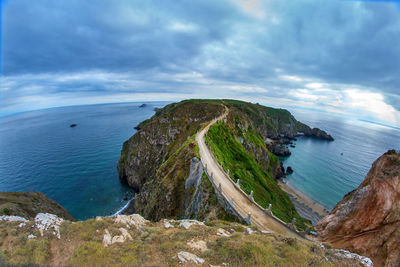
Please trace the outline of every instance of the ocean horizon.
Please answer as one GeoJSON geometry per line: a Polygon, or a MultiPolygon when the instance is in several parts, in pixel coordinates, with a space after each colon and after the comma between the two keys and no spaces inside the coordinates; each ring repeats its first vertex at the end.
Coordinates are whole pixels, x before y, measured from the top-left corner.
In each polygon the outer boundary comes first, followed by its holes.
{"type": "MultiPolygon", "coordinates": [[[[170,102],[134,102],[130,103],[100,104],[64,107],[26,112],[0,117],[0,191],[40,191],[61,204],[78,220],[114,214],[128,203],[126,196],[132,190],[128,187],[120,183],[116,169],[123,142],[135,133],[134,127],[142,121],[151,117],[154,113],[154,108],[163,106],[170,102]],[[145,107],[139,107],[142,103],[146,103],[145,107]],[[78,124],[71,129],[70,124],[78,124]]],[[[290,148],[292,155],[282,159],[284,166],[291,166],[295,172],[284,179],[287,184],[300,191],[329,210],[348,192],[356,188],[364,178],[374,160],[389,149],[400,149],[398,142],[400,132],[398,128],[315,111],[291,109],[292,114],[300,121],[312,127],[317,127],[326,131],[334,137],[335,141],[331,142],[306,138],[298,138],[294,148],[290,148]]]]}

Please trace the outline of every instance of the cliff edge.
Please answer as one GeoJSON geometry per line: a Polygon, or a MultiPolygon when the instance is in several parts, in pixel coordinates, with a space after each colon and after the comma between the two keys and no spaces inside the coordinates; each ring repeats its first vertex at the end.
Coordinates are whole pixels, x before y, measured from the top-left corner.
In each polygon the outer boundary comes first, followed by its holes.
{"type": "Polygon", "coordinates": [[[364,180],[358,188],[344,196],[343,200],[338,203],[328,216],[324,218],[318,223],[317,228],[320,240],[331,243],[335,247],[344,248],[357,253],[370,257],[373,261],[375,266],[400,266],[400,154],[393,150],[389,150],[375,161],[364,180]]]}
{"type": "Polygon", "coordinates": [[[39,213],[50,213],[56,215],[61,218],[72,221],[76,221],[71,214],[63,207],[59,204],[42,193],[38,192],[0,192],[0,215],[10,216],[18,216],[30,219],[34,218],[39,213]]]}

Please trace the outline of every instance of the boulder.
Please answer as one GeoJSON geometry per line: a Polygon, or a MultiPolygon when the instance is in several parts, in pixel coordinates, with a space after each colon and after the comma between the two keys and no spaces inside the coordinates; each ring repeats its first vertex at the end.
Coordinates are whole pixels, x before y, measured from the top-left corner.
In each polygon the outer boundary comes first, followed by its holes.
{"type": "Polygon", "coordinates": [[[291,166],[288,166],[286,170],[286,173],[291,174],[293,173],[293,170],[291,166]]]}

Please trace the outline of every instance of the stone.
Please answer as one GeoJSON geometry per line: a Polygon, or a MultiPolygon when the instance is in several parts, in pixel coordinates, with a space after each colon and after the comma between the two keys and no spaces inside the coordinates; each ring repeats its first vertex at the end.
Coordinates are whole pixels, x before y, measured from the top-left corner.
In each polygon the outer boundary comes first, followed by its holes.
{"type": "Polygon", "coordinates": [[[175,227],[169,222],[167,221],[164,221],[164,226],[166,229],[173,228],[175,227]]]}
{"type": "Polygon", "coordinates": [[[257,231],[255,231],[249,227],[247,227],[246,230],[246,232],[250,235],[256,232],[257,231]]]}
{"type": "Polygon", "coordinates": [[[291,166],[288,166],[286,170],[286,173],[291,174],[293,173],[293,170],[291,166]]]}
{"type": "Polygon", "coordinates": [[[103,246],[106,247],[115,243],[123,243],[127,240],[133,240],[132,236],[131,236],[127,230],[123,228],[119,228],[121,235],[119,235],[112,237],[108,230],[109,229],[105,229],[105,234],[103,237],[103,246]]]}
{"type": "Polygon", "coordinates": [[[134,226],[138,229],[143,226],[146,225],[149,221],[143,218],[141,215],[137,214],[133,214],[131,215],[117,215],[114,220],[116,223],[120,223],[125,225],[128,226],[134,226]]]}
{"type": "Polygon", "coordinates": [[[225,230],[221,228],[219,228],[218,230],[217,228],[217,232],[216,235],[226,237],[230,237],[230,234],[225,230]]]}
{"type": "Polygon", "coordinates": [[[0,221],[17,222],[27,222],[28,220],[22,217],[18,216],[9,216],[3,215],[1,216],[0,217],[0,221]]]}
{"type": "Polygon", "coordinates": [[[186,229],[187,230],[193,225],[199,225],[204,226],[204,223],[202,222],[200,222],[196,220],[181,220],[179,226],[180,227],[182,227],[186,229]]]}
{"type": "Polygon", "coordinates": [[[193,241],[189,241],[187,244],[190,248],[200,250],[202,252],[206,251],[207,249],[208,251],[207,243],[204,241],[203,240],[195,241],[191,240],[193,241]]]}
{"type": "Polygon", "coordinates": [[[335,255],[339,257],[350,259],[354,259],[358,260],[366,267],[373,267],[373,264],[371,260],[367,257],[358,255],[359,254],[352,253],[346,250],[342,249],[337,249],[335,255]]]}
{"type": "Polygon", "coordinates": [[[108,247],[107,246],[112,244],[112,237],[108,230],[109,229],[105,229],[105,233],[103,237],[103,242],[102,242],[104,247],[108,247]]]}
{"type": "Polygon", "coordinates": [[[202,264],[206,261],[204,259],[200,258],[194,254],[188,252],[182,251],[177,254],[178,258],[179,259],[181,263],[192,262],[193,262],[198,265],[202,264]]]}
{"type": "Polygon", "coordinates": [[[53,234],[57,236],[58,240],[59,239],[61,238],[59,228],[61,224],[64,220],[53,214],[47,213],[38,213],[35,218],[34,220],[35,222],[35,226],[39,231],[42,237],[44,235],[44,231],[46,231],[52,228],[53,232],[53,234]]]}

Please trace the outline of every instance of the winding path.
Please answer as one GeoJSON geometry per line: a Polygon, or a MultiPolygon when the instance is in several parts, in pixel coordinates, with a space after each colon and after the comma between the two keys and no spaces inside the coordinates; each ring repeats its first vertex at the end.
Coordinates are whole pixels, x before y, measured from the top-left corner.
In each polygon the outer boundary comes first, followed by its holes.
{"type": "Polygon", "coordinates": [[[279,234],[303,239],[302,237],[271,217],[266,214],[265,210],[262,209],[249,200],[247,196],[236,187],[230,177],[223,171],[207,146],[204,137],[211,126],[217,122],[226,118],[230,110],[226,107],[223,115],[213,120],[203,129],[197,133],[196,138],[197,143],[198,143],[201,160],[208,173],[212,174],[210,178],[212,179],[214,184],[220,186],[222,189],[222,193],[227,200],[234,199],[234,205],[237,212],[244,218],[248,217],[248,213],[251,213],[251,223],[256,226],[260,230],[264,230],[274,232],[279,234]]]}

